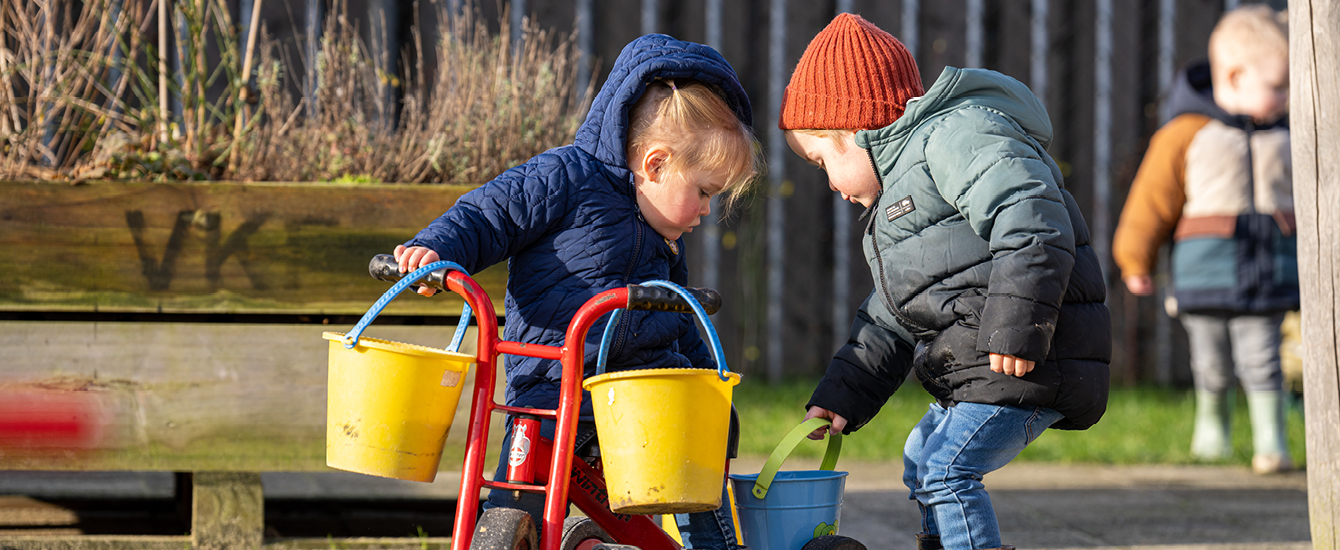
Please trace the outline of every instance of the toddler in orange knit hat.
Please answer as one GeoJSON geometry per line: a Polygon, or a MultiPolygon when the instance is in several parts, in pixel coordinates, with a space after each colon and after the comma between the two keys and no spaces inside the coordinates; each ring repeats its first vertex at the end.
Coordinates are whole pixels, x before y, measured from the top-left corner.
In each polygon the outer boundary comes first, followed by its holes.
{"type": "Polygon", "coordinates": [[[924,93],[915,61],[899,40],[858,16],[843,13],[833,20],[808,46],[789,81],[779,122],[793,151],[828,174],[830,188],[865,208],[863,249],[876,285],[854,319],[848,343],[838,350],[808,403],[806,416],[832,419],[831,433],[855,431],[872,419],[912,370],[935,400],[906,441],[904,481],[923,513],[919,549],[1005,548],[982,476],[1005,465],[1048,428],[1083,430],[1100,420],[1107,403],[1111,340],[1104,280],[1078,205],[1063,185],[1061,171],[1045,151],[1053,132],[1046,110],[1026,86],[1008,76],[988,70],[947,68],[924,93]]]}

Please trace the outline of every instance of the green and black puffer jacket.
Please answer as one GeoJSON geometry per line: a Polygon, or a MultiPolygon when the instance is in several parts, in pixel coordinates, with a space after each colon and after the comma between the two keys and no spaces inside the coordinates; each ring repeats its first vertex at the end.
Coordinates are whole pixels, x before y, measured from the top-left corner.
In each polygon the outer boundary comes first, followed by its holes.
{"type": "Polygon", "coordinates": [[[1022,83],[993,71],[947,68],[924,96],[909,103],[904,116],[886,128],[857,132],[856,145],[866,149],[883,186],[881,198],[866,212],[863,248],[876,285],[854,321],[849,342],[834,357],[809,403],[843,415],[851,432],[870,420],[912,369],[936,400],[947,406],[962,402],[1053,408],[1065,416],[1054,428],[1085,429],[1097,422],[1105,410],[1108,392],[1111,333],[1102,272],[1077,203],[1063,187],[1061,171],[1045,150],[1053,134],[1045,108],[1022,83]],[[989,369],[988,353],[1006,354],[1038,362],[1034,370],[1021,378],[995,373],[989,369]]]}

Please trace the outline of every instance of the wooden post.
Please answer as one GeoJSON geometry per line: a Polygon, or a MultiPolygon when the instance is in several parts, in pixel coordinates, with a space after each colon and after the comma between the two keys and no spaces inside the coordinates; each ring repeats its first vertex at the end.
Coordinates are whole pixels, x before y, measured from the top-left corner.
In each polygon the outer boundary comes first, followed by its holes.
{"type": "Polygon", "coordinates": [[[256,472],[196,472],[191,476],[193,480],[192,497],[192,547],[201,550],[224,550],[234,548],[260,548],[263,538],[264,509],[260,474],[256,472]]]}
{"type": "Polygon", "coordinates": [[[1336,346],[1340,331],[1340,251],[1335,244],[1335,236],[1340,227],[1340,115],[1340,40],[1334,31],[1340,27],[1340,0],[1301,0],[1290,3],[1290,44],[1292,156],[1298,227],[1298,251],[1302,298],[1306,435],[1309,508],[1313,546],[1319,550],[1340,549],[1340,347],[1336,346]]]}

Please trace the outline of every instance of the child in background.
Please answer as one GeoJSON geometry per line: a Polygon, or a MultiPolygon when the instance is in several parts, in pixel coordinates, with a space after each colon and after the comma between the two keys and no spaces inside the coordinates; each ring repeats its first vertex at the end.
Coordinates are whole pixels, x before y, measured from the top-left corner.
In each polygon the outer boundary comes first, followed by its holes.
{"type": "MultiPolygon", "coordinates": [[[[660,35],[646,35],[625,46],[572,144],[542,153],[462,197],[450,210],[394,252],[403,273],[441,259],[454,261],[472,273],[508,259],[505,340],[560,347],[570,319],[582,304],[602,291],[650,280],[665,279],[684,285],[688,277],[682,238],[709,213],[711,197],[721,194],[726,205],[746,192],[759,166],[751,127],[751,105],[732,68],[713,48],[660,35]]],[[[623,314],[607,364],[608,371],[650,368],[717,368],[690,315],[629,311],[623,314]]],[[[506,402],[510,406],[557,409],[562,367],[558,361],[508,356],[506,402]]],[[[676,516],[687,548],[738,549],[728,506],[716,511],[676,516]]],[[[543,495],[524,494],[517,500],[510,491],[492,490],[487,505],[524,509],[542,526],[543,495]]],[[[593,374],[602,330],[591,330],[587,337],[586,376],[593,374]]],[[[596,436],[593,422],[580,423],[576,443],[580,449],[596,436]]],[[[582,402],[581,420],[592,420],[589,395],[582,402]]],[[[507,450],[505,443],[496,478],[505,478],[507,450]]],[[[553,421],[542,423],[542,436],[552,438],[553,421]]]]}
{"type": "Polygon", "coordinates": [[[1113,241],[1114,256],[1129,291],[1145,297],[1154,291],[1151,277],[1161,245],[1172,237],[1172,287],[1177,314],[1188,334],[1196,396],[1196,411],[1191,448],[1194,457],[1210,460],[1227,458],[1232,452],[1230,423],[1234,371],[1246,392],[1253,434],[1253,469],[1259,473],[1285,472],[1293,467],[1286,445],[1280,350],[1280,328],[1286,312],[1299,306],[1289,135],[1285,120],[1288,96],[1288,41],[1283,17],[1265,5],[1251,5],[1224,14],[1209,41],[1210,63],[1192,66],[1181,74],[1164,106],[1171,119],[1154,135],[1132,186],[1113,241]]]}
{"type": "Polygon", "coordinates": [[[1040,102],[1020,82],[993,71],[947,68],[925,95],[914,59],[897,39],[858,16],[842,13],[810,43],[792,75],[781,110],[780,124],[794,153],[827,172],[830,188],[866,208],[863,247],[876,287],[856,314],[848,343],[837,352],[808,403],[806,416],[831,418],[830,433],[850,433],[870,421],[912,370],[935,400],[908,437],[904,450],[904,481],[922,510],[923,530],[917,541],[919,549],[1003,549],[997,520],[981,479],[1006,464],[1049,427],[1079,431],[1096,423],[1105,411],[1109,377],[1110,323],[1102,274],[1076,201],[1062,186],[1061,171],[1044,150],[1052,137],[1050,120],[1040,102]]]}

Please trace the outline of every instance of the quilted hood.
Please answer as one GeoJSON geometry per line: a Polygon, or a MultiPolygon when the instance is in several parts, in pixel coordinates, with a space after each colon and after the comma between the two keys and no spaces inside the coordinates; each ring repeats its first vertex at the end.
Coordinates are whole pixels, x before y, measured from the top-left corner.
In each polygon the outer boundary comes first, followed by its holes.
{"type": "Polygon", "coordinates": [[[748,97],[739,83],[736,73],[726,60],[711,47],[679,40],[663,34],[648,34],[630,42],[620,53],[607,80],[594,100],[588,115],[576,134],[574,144],[610,167],[628,170],[625,146],[629,123],[629,111],[645,91],[648,83],[661,79],[691,79],[715,86],[723,92],[727,103],[741,121],[752,128],[752,113],[748,97]]]}

